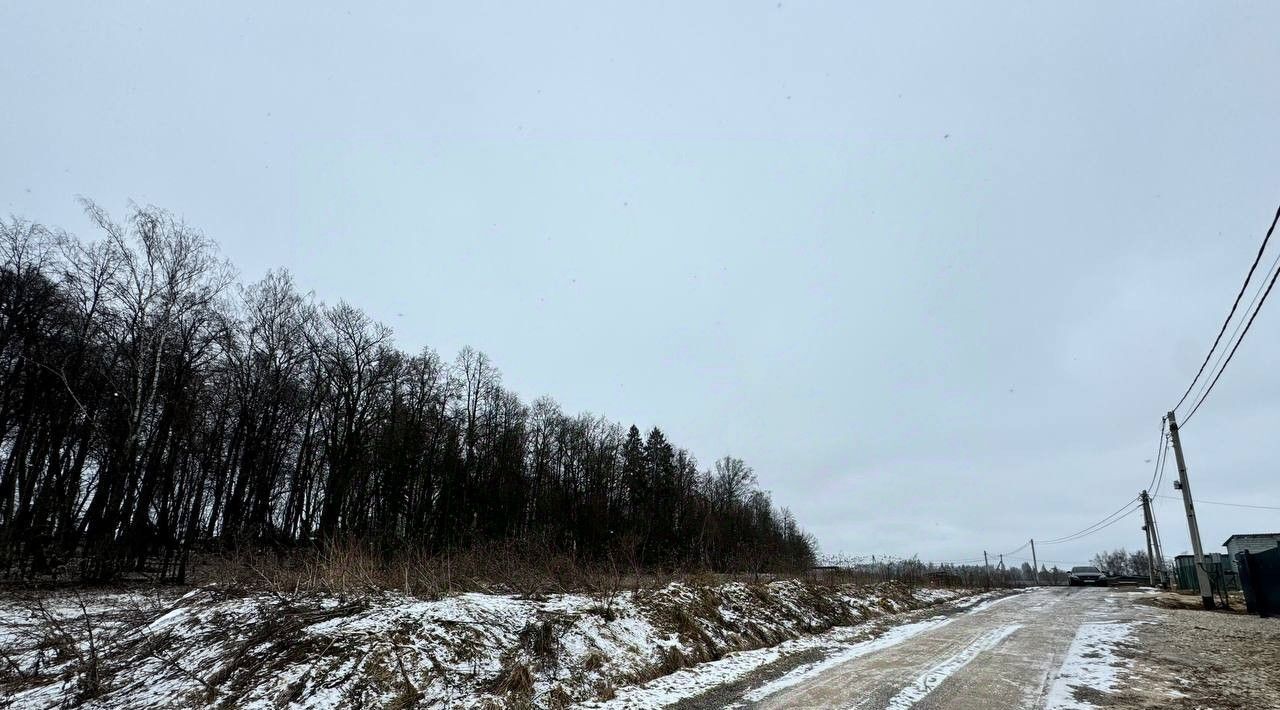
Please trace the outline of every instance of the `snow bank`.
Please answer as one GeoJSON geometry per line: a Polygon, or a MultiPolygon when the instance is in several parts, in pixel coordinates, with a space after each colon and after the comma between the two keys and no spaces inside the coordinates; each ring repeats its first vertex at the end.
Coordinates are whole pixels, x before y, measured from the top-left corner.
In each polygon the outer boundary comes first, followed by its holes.
{"type": "Polygon", "coordinates": [[[56,604],[66,628],[94,631],[93,652],[81,633],[70,650],[47,642],[48,614],[37,618],[15,604],[0,605],[0,641],[23,674],[9,673],[3,689],[15,708],[54,708],[74,699],[89,707],[151,708],[233,706],[247,708],[412,707],[563,707],[576,703],[650,707],[695,694],[821,640],[830,629],[960,599],[966,593],[889,585],[840,587],[790,580],[758,585],[737,583],[703,586],[675,583],[654,591],[530,598],[472,593],[428,601],[391,593],[357,599],[245,595],[215,588],[198,589],[182,597],[152,603],[151,612],[106,622],[109,610],[137,600],[100,596],[93,603],[102,613],[83,618],[78,605],[56,604]]]}

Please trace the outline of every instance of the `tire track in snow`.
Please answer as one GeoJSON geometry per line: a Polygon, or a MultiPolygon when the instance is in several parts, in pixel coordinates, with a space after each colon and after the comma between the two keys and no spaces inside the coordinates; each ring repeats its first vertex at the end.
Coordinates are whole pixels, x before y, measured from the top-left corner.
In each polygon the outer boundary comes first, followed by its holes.
{"type": "Polygon", "coordinates": [[[943,616],[937,616],[930,619],[901,625],[890,629],[878,636],[867,640],[852,644],[822,660],[804,665],[773,681],[750,691],[744,695],[744,699],[751,701],[758,701],[780,691],[817,676],[830,669],[854,659],[890,648],[926,631],[939,628],[952,620],[943,616]]]}
{"type": "MultiPolygon", "coordinates": [[[[747,692],[743,697],[747,702],[758,702],[776,693],[818,676],[831,669],[855,659],[891,648],[922,633],[938,629],[953,622],[959,615],[944,615],[891,628],[877,637],[849,645],[818,661],[800,666],[781,677],[747,692]]],[[[963,610],[962,615],[974,615],[1002,602],[1017,598],[1017,594],[994,597],[989,593],[956,602],[951,606],[963,610]]]]}
{"type": "Polygon", "coordinates": [[[889,700],[885,710],[906,710],[921,700],[948,678],[966,665],[983,652],[992,649],[1017,630],[1022,628],[1022,624],[1010,624],[985,632],[962,650],[929,669],[912,683],[901,690],[889,700]]]}

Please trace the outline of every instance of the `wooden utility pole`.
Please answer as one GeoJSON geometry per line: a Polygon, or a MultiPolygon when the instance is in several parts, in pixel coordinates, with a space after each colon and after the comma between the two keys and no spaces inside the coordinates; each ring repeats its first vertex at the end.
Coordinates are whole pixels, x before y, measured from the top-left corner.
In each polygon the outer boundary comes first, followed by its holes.
{"type": "Polygon", "coordinates": [[[1039,566],[1037,560],[1034,539],[1030,539],[1031,550],[1033,557],[1033,565],[1034,583],[1038,586],[1040,582],[1039,579],[1039,566]]]}
{"type": "Polygon", "coordinates": [[[1174,449],[1179,476],[1179,483],[1178,487],[1181,491],[1190,534],[1199,589],[1203,607],[1209,611],[1215,608],[1213,594],[1209,575],[1205,565],[1200,535],[1197,524],[1184,456],[1180,442],[1179,430],[1174,412],[1170,411],[1168,415],[1168,423],[1171,441],[1174,449]]]}
{"type": "Polygon", "coordinates": [[[988,557],[987,551],[984,550],[984,565],[986,572],[986,585],[988,589],[991,587],[991,570],[988,557]]]}
{"type": "Polygon", "coordinates": [[[1150,506],[1150,501],[1147,490],[1143,490],[1140,495],[1143,507],[1144,521],[1143,528],[1146,538],[1147,551],[1148,555],[1149,582],[1153,587],[1156,582],[1155,561],[1153,549],[1153,531],[1152,518],[1150,506]]]}

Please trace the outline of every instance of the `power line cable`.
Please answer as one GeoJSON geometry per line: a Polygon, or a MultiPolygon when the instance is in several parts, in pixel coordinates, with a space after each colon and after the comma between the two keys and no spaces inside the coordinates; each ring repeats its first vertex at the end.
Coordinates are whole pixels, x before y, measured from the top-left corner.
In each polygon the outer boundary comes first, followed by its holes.
{"type": "Polygon", "coordinates": [[[1175,411],[1182,405],[1203,373],[1234,315],[1269,241],[1278,221],[1280,221],[1280,207],[1278,207],[1276,213],[1253,262],[1226,318],[1205,359],[1187,389],[1173,409],[1175,411]]]}
{"type": "Polygon", "coordinates": [[[1095,528],[1110,520],[1116,516],[1125,513],[1126,509],[1134,503],[1140,501],[1137,496],[1126,503],[1119,509],[1095,523],[1075,533],[1058,538],[1040,541],[1040,544],[1056,544],[1067,541],[1086,534],[1091,534],[1095,528]]]}
{"type": "MultiPolygon", "coordinates": [[[[1161,543],[1161,549],[1163,554],[1165,554],[1167,560],[1168,555],[1165,551],[1164,543],[1163,542],[1162,537],[1159,537],[1159,533],[1158,522],[1157,525],[1157,536],[1161,543]]],[[[1154,519],[1155,513],[1157,503],[1153,503],[1153,508],[1152,510],[1154,519]]]]}
{"type": "Polygon", "coordinates": [[[1030,540],[1014,550],[1009,552],[997,553],[1006,556],[1010,556],[1025,549],[1030,546],[1030,540]]]}
{"type": "MultiPolygon", "coordinates": [[[[1116,523],[1132,514],[1141,508],[1141,497],[1136,497],[1126,503],[1119,509],[1089,526],[1069,535],[1048,540],[1040,540],[1039,545],[1052,545],[1070,542],[1089,536],[1116,523]]],[[[1029,547],[1032,542],[1029,541],[1011,551],[996,554],[1011,557],[1029,547]]]]}
{"type": "Polygon", "coordinates": [[[1148,490],[1152,490],[1160,470],[1163,453],[1165,446],[1166,429],[1167,417],[1162,417],[1157,453],[1151,481],[1148,486],[1148,490]]]}
{"type": "Polygon", "coordinates": [[[1087,528],[1077,532],[1075,534],[1051,540],[1041,541],[1041,546],[1061,544],[1077,540],[1092,534],[1108,526],[1116,520],[1120,519],[1136,510],[1140,507],[1140,503],[1136,500],[1131,502],[1126,507],[1121,509],[1104,519],[1087,528]]]}
{"type": "Polygon", "coordinates": [[[1139,502],[1123,514],[1107,523],[1087,532],[1081,534],[1072,538],[1043,544],[1062,544],[1068,542],[1073,542],[1089,536],[1115,524],[1135,513],[1141,510],[1141,503],[1139,502]]]}
{"type": "MultiPolygon", "coordinates": [[[[1042,564],[1046,563],[1053,564],[1074,564],[1074,562],[1061,560],[1056,560],[1038,559],[1037,562],[1042,564]]],[[[1018,561],[1031,563],[1033,561],[1028,558],[1011,558],[1018,561]]]]}
{"type": "MultiPolygon", "coordinates": [[[[1244,312],[1249,313],[1253,311],[1264,290],[1265,284],[1260,282],[1244,312]]],[[[1242,317],[1236,324],[1227,340],[1228,343],[1235,342],[1246,320],[1242,317]]],[[[1224,348],[1219,351],[1210,371],[1217,371],[1222,364],[1228,350],[1224,348]]],[[[1199,400],[1209,386],[1209,381],[1206,377],[1192,399],[1199,400]]],[[[1273,272],[1280,263],[1280,255],[1278,253],[1266,270],[1268,274],[1273,272]]]]}
{"type": "Polygon", "coordinates": [[[1256,318],[1280,275],[1280,269],[1277,269],[1271,279],[1266,289],[1240,335],[1217,374],[1210,383],[1207,389],[1188,415],[1183,424],[1188,423],[1204,402],[1222,375],[1249,331],[1256,318]]]}
{"type": "Polygon", "coordinates": [[[1159,466],[1159,472],[1154,487],[1150,490],[1154,495],[1158,490],[1163,481],[1165,469],[1168,463],[1170,443],[1166,434],[1166,437],[1163,449],[1163,458],[1159,466]]]}
{"type": "MultiPolygon", "coordinates": [[[[1245,504],[1198,499],[1194,502],[1197,504],[1207,504],[1233,507],[1268,510],[1280,510],[1280,506],[1272,506],[1249,504],[1245,504]]],[[[1160,495],[1156,497],[1172,500],[1181,500],[1179,497],[1160,495]]]]}

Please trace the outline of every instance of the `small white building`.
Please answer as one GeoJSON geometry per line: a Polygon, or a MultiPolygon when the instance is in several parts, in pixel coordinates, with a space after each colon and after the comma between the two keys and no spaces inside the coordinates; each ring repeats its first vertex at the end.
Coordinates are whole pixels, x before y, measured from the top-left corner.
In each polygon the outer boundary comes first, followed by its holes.
{"type": "Polygon", "coordinates": [[[1257,533],[1253,534],[1233,534],[1222,544],[1227,550],[1227,558],[1232,569],[1237,571],[1235,555],[1241,551],[1258,552],[1280,547],[1280,533],[1257,533]]]}

